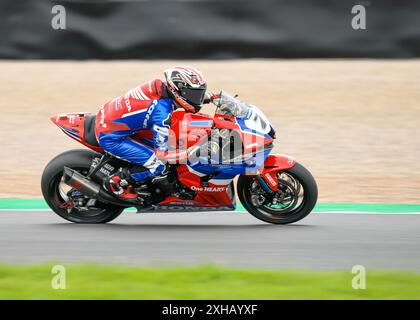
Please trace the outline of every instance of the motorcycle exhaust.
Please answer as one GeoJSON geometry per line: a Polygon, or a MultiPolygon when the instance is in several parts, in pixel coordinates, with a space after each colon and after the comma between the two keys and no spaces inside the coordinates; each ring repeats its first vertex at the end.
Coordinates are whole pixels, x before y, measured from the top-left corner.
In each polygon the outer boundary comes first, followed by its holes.
{"type": "Polygon", "coordinates": [[[68,167],[64,167],[63,178],[62,176],[62,181],[69,186],[75,188],[83,194],[90,198],[94,198],[106,203],[112,203],[112,204],[128,206],[126,203],[120,201],[101,189],[100,185],[87,178],[78,172],[68,167]]]}

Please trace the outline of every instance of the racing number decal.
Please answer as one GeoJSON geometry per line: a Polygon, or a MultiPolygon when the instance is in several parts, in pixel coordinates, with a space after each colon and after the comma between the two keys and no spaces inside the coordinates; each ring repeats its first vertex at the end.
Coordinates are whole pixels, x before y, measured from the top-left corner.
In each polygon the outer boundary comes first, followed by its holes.
{"type": "Polygon", "coordinates": [[[267,134],[271,131],[270,126],[268,121],[263,114],[256,109],[253,109],[249,116],[245,121],[245,125],[250,129],[264,134],[267,134]]]}

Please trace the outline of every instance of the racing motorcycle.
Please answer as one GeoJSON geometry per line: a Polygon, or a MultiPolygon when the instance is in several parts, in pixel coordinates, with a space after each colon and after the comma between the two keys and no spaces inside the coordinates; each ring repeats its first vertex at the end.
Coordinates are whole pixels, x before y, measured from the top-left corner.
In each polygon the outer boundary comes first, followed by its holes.
{"type": "MultiPolygon", "coordinates": [[[[116,190],[108,190],[105,182],[123,170],[130,170],[132,164],[105,152],[100,146],[95,135],[96,116],[89,113],[71,113],[55,116],[50,119],[67,135],[90,149],[81,149],[64,152],[49,162],[42,175],[42,193],[50,208],[61,217],[74,223],[104,223],[112,221],[122,213],[126,208],[135,207],[138,212],[163,211],[232,211],[236,209],[236,193],[243,206],[250,214],[263,221],[275,224],[289,224],[300,220],[309,214],[316,204],[318,194],[316,182],[310,172],[293,158],[285,155],[270,155],[276,136],[276,132],[264,114],[256,107],[239,100],[223,91],[212,101],[216,108],[214,116],[198,113],[194,114],[179,110],[173,111],[168,146],[174,156],[167,158],[168,176],[164,185],[149,182],[133,187],[138,194],[138,199],[128,201],[118,197],[116,190]]],[[[142,130],[132,136],[140,143],[150,144],[152,135],[151,130],[142,130]]]]}

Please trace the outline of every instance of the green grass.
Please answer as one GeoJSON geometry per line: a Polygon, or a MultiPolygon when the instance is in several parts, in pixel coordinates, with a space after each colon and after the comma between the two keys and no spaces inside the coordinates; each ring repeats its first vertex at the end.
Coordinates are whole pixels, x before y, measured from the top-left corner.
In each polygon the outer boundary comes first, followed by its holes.
{"type": "Polygon", "coordinates": [[[120,267],[109,267],[94,265],[66,265],[66,290],[53,290],[51,286],[52,277],[51,268],[53,264],[43,264],[41,265],[22,266],[0,265],[0,299],[420,299],[420,274],[405,272],[387,272],[367,270],[366,290],[353,290],[351,284],[353,275],[350,271],[346,272],[299,272],[234,269],[210,266],[158,268],[120,267]]]}
{"type": "MultiPolygon", "coordinates": [[[[355,212],[380,213],[416,213],[420,212],[420,204],[396,204],[389,203],[385,204],[377,203],[319,203],[314,207],[314,212],[346,212],[350,211],[355,212]]],[[[43,199],[27,199],[5,198],[0,198],[0,210],[37,210],[50,209],[43,199]]],[[[246,211],[238,200],[236,211],[246,211]]],[[[127,210],[136,211],[133,209],[129,209],[127,210]]]]}

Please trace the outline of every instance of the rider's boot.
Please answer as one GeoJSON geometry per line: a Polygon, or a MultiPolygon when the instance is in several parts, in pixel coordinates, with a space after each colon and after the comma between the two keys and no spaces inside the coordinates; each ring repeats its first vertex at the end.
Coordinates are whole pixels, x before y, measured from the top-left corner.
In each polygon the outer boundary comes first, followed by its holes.
{"type": "Polygon", "coordinates": [[[123,200],[132,201],[136,200],[139,196],[138,192],[133,189],[131,185],[129,175],[125,171],[121,170],[118,173],[110,177],[108,181],[105,185],[107,189],[113,193],[114,195],[123,200]]]}
{"type": "Polygon", "coordinates": [[[149,168],[146,168],[138,166],[134,166],[130,169],[123,169],[111,177],[105,185],[108,190],[112,192],[116,196],[124,200],[131,201],[136,200],[140,197],[146,196],[150,196],[146,183],[149,182],[157,186],[162,190],[167,190],[169,185],[168,176],[169,171],[166,165],[160,162],[152,174],[149,168]]]}

